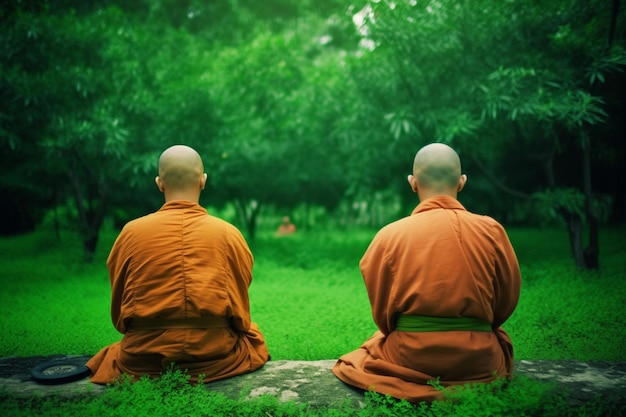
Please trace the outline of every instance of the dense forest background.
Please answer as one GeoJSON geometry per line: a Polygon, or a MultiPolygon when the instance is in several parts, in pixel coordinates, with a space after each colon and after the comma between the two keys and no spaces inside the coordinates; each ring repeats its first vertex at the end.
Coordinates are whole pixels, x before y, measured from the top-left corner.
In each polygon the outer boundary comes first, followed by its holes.
{"type": "Polygon", "coordinates": [[[470,182],[459,198],[472,211],[490,215],[505,223],[530,226],[561,225],[568,229],[574,261],[580,268],[598,268],[598,232],[603,224],[626,221],[626,195],[622,181],[625,156],[626,29],[623,3],[618,0],[395,0],[162,0],[7,0],[0,4],[0,196],[5,214],[0,221],[0,235],[30,232],[52,215],[56,227],[73,227],[81,234],[87,259],[95,250],[103,223],[108,218],[119,224],[157,209],[163,202],[153,183],[159,153],[171,144],[184,143],[196,148],[203,157],[211,181],[201,203],[220,209],[231,207],[242,230],[253,240],[259,219],[271,213],[292,214],[303,227],[314,225],[322,217],[341,227],[357,222],[377,226],[407,214],[417,202],[406,182],[415,152],[427,142],[446,142],[459,151],[470,182]]]}

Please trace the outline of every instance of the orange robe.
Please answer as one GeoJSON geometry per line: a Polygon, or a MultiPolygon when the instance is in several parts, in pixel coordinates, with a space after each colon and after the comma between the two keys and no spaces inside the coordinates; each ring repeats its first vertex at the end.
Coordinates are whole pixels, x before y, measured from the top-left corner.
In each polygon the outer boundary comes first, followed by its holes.
{"type": "Polygon", "coordinates": [[[379,330],[357,350],[341,356],[333,369],[334,374],[347,384],[414,402],[442,399],[443,394],[426,383],[439,378],[442,386],[491,381],[498,377],[511,376],[513,369],[513,347],[510,339],[501,326],[514,311],[519,298],[521,279],[517,258],[503,227],[493,219],[468,212],[455,198],[441,196],[424,200],[410,216],[386,226],[376,235],[360,262],[360,266],[372,308],[373,318],[379,330]],[[400,314],[442,317],[468,317],[482,319],[492,324],[493,332],[477,331],[457,331],[407,332],[394,330],[400,314]]]}
{"type": "Polygon", "coordinates": [[[107,260],[112,290],[111,313],[113,325],[124,335],[121,341],[104,348],[86,363],[92,372],[91,382],[105,384],[113,381],[121,374],[158,376],[173,363],[181,369],[187,369],[193,380],[200,374],[205,374],[204,383],[253,371],[263,366],[269,359],[268,351],[262,334],[255,323],[251,323],[248,293],[252,278],[253,257],[241,233],[233,226],[224,221],[209,215],[200,205],[189,201],[171,201],[162,206],[159,211],[130,222],[123,228],[114,245],[107,260]],[[133,330],[131,322],[133,318],[183,319],[217,315],[230,321],[230,327],[202,329],[133,330]]]}

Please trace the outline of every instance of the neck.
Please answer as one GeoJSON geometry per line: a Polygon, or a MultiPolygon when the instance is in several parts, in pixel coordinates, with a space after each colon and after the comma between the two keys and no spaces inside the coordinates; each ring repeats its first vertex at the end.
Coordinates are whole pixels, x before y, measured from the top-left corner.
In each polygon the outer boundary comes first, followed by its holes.
{"type": "Polygon", "coordinates": [[[457,190],[439,191],[426,190],[422,190],[418,192],[418,196],[420,201],[423,201],[430,198],[441,196],[448,196],[453,198],[456,199],[458,194],[456,191],[457,190]]]}
{"type": "Polygon", "coordinates": [[[199,199],[200,195],[198,192],[180,191],[167,191],[164,193],[165,201],[166,203],[171,201],[180,200],[191,201],[199,204],[199,199]]]}

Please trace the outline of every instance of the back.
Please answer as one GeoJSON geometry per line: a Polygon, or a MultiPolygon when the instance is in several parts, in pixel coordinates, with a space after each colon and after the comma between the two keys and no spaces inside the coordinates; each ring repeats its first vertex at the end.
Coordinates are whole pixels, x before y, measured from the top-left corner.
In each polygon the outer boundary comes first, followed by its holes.
{"type": "Polygon", "coordinates": [[[249,325],[249,306],[247,290],[250,284],[253,259],[245,241],[236,228],[221,220],[211,216],[199,205],[182,201],[175,201],[166,204],[157,212],[130,222],[120,234],[109,256],[108,263],[113,291],[112,312],[119,311],[119,316],[113,318],[116,326],[122,333],[130,317],[143,317],[176,318],[210,316],[234,316],[242,327],[249,325]]]}
{"type": "Polygon", "coordinates": [[[389,225],[381,230],[370,245],[360,264],[370,299],[375,320],[385,334],[395,329],[395,322],[399,314],[421,315],[443,317],[470,317],[483,319],[497,326],[507,319],[515,307],[519,293],[519,269],[514,251],[502,226],[492,219],[467,212],[459,202],[449,197],[437,197],[426,201],[418,206],[412,215],[389,225]]]}

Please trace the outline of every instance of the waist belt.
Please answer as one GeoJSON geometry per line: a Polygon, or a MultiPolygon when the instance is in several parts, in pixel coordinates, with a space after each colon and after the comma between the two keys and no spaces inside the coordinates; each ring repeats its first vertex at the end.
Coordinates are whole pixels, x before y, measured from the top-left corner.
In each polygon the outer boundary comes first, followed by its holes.
{"type": "Polygon", "coordinates": [[[128,327],[129,330],[142,330],[187,329],[228,328],[230,324],[229,318],[220,316],[205,316],[207,317],[187,318],[171,318],[167,319],[155,318],[133,318],[128,327]]]}
{"type": "Polygon", "coordinates": [[[491,332],[492,328],[491,324],[485,320],[471,317],[440,317],[413,315],[399,315],[395,330],[409,332],[433,332],[456,331],[478,331],[491,332]]]}

